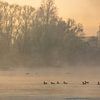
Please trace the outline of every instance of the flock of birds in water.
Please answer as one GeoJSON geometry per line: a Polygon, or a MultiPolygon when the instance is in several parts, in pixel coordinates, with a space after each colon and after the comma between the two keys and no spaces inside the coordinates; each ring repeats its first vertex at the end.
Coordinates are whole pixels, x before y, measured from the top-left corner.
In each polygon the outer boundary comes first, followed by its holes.
{"type": "MultiPolygon", "coordinates": [[[[59,81],[55,82],[51,82],[49,83],[46,81],[43,82],[44,85],[51,84],[51,85],[56,84],[61,84],[59,81]]],[[[81,84],[83,85],[87,85],[91,82],[87,81],[82,81],[81,84]]],[[[64,81],[63,80],[63,84],[70,84],[68,82],[64,81]]],[[[99,82],[98,80],[97,85],[100,85],[100,81],[99,82]]],[[[26,75],[29,75],[31,73],[26,73],[26,75]]]]}
{"type": "MultiPolygon", "coordinates": [[[[43,82],[44,85],[51,84],[61,84],[59,81],[55,82],[51,82],[49,83],[46,81],[43,82]]],[[[91,82],[87,81],[82,81],[81,84],[83,85],[87,85],[91,82]]],[[[64,81],[63,80],[63,84],[70,84],[68,82],[64,81]]],[[[100,82],[98,80],[97,85],[100,85],[100,82]]]]}

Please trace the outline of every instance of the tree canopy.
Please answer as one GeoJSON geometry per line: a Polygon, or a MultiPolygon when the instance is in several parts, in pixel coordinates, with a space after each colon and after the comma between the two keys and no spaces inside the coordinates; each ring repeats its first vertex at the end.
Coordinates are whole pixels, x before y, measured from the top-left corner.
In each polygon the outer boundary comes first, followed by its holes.
{"type": "Polygon", "coordinates": [[[82,39],[81,37],[84,37],[84,32],[83,25],[79,23],[76,23],[76,21],[72,19],[68,18],[70,19],[63,20],[57,13],[57,8],[56,8],[54,0],[43,0],[43,1],[40,6],[37,10],[33,7],[29,6],[20,6],[16,4],[12,5],[11,5],[6,2],[0,2],[0,55],[3,57],[9,54],[8,59],[10,55],[12,59],[17,57],[22,57],[22,59],[29,58],[28,60],[30,60],[35,63],[41,63],[39,62],[45,63],[50,65],[50,64],[54,65],[59,62],[59,63],[64,61],[69,63],[78,62],[80,59],[81,58],[82,60],[87,58],[87,55],[86,55],[84,59],[84,53],[88,52],[87,54],[89,53],[91,55],[89,50],[90,50],[87,42],[82,39]]]}

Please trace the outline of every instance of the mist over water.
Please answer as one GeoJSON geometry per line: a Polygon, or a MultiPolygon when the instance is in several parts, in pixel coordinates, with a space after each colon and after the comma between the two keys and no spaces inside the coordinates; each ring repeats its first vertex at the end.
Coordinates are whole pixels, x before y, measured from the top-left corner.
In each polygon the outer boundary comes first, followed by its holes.
{"type": "MultiPolygon", "coordinates": [[[[65,20],[58,15],[56,6],[53,0],[47,0],[41,4],[38,10],[31,6],[22,6],[15,4],[10,4],[6,2],[0,2],[0,100],[57,100],[65,100],[77,98],[74,100],[80,100],[82,99],[89,100],[89,98],[100,98],[100,39],[99,35],[91,37],[85,37],[84,33],[84,29],[82,24],[78,23],[74,20],[69,18],[70,19],[65,20]]],[[[95,15],[91,12],[86,15],[92,14],[95,15]]],[[[100,34],[100,28],[97,33],[100,34]]],[[[72,8],[74,4],[72,1],[72,8]]],[[[92,3],[87,2],[91,5],[92,3]]],[[[94,15],[90,18],[95,17],[94,15]]],[[[97,5],[95,3],[94,3],[92,4],[97,5]]],[[[87,6],[84,8],[87,9],[87,6]]]]}
{"type": "MultiPolygon", "coordinates": [[[[16,99],[11,99],[12,100],[16,100],[19,98],[23,98],[20,100],[24,100],[25,95],[27,99],[25,100],[32,100],[32,98],[38,98],[35,100],[40,100],[39,97],[47,100],[51,99],[49,98],[52,98],[52,100],[64,100],[64,98],[95,98],[100,97],[100,86],[96,84],[99,80],[100,74],[100,68],[98,67],[91,67],[91,71],[89,68],[85,67],[75,67],[77,68],[70,67],[52,68],[48,67],[50,68],[43,67],[45,68],[37,68],[29,69],[25,68],[13,69],[11,72],[10,70],[6,71],[0,71],[0,95],[1,95],[0,97],[5,96],[5,99],[0,99],[2,100],[6,100],[7,97],[8,98],[15,98],[12,96],[16,96],[16,99]],[[84,80],[91,82],[87,85],[82,85],[82,81],[86,81],[84,80]],[[50,82],[55,82],[55,83],[59,80],[60,84],[50,84],[50,82]],[[46,81],[49,83],[46,85],[44,85],[43,82],[46,81]],[[68,84],[63,84],[63,80],[64,81],[68,82],[68,84]],[[27,98],[29,97],[30,99],[27,98]],[[30,74],[27,74],[28,73],[30,74]]],[[[7,99],[8,100],[10,99],[7,99]]]]}

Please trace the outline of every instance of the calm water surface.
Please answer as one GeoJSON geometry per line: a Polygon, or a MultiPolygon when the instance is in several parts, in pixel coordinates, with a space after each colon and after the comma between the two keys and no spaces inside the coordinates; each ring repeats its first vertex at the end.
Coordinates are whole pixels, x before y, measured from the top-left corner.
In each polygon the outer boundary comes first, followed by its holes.
{"type": "Polygon", "coordinates": [[[100,96],[100,86],[96,84],[99,80],[100,82],[100,70],[98,69],[94,69],[90,70],[82,69],[78,70],[78,68],[74,69],[66,69],[59,68],[51,69],[47,69],[43,68],[45,69],[26,70],[21,69],[21,70],[4,71],[0,71],[0,100],[100,100],[99,98],[100,96]],[[85,81],[86,80],[90,82],[88,85],[82,85],[81,81],[85,81]],[[61,83],[52,85],[50,84],[51,80],[53,82],[59,81],[61,83]],[[43,81],[47,81],[48,83],[46,86],[45,84],[44,86],[43,81]],[[67,81],[69,83],[67,84],[63,84],[63,81],[67,81]]]}

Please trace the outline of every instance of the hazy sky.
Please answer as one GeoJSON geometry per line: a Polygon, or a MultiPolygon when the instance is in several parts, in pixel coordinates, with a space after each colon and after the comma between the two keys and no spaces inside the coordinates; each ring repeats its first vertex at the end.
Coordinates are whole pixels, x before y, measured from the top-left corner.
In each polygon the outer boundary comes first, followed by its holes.
{"type": "MultiPolygon", "coordinates": [[[[61,17],[66,18],[72,18],[76,20],[78,22],[82,23],[84,25],[85,33],[87,33],[89,35],[95,35],[98,29],[98,27],[100,23],[100,12],[99,14],[100,6],[100,0],[55,0],[56,5],[58,9],[58,13],[61,17]]],[[[35,7],[38,7],[40,4],[41,0],[4,0],[7,1],[10,3],[17,3],[21,5],[27,4],[31,5],[35,7]]]]}

